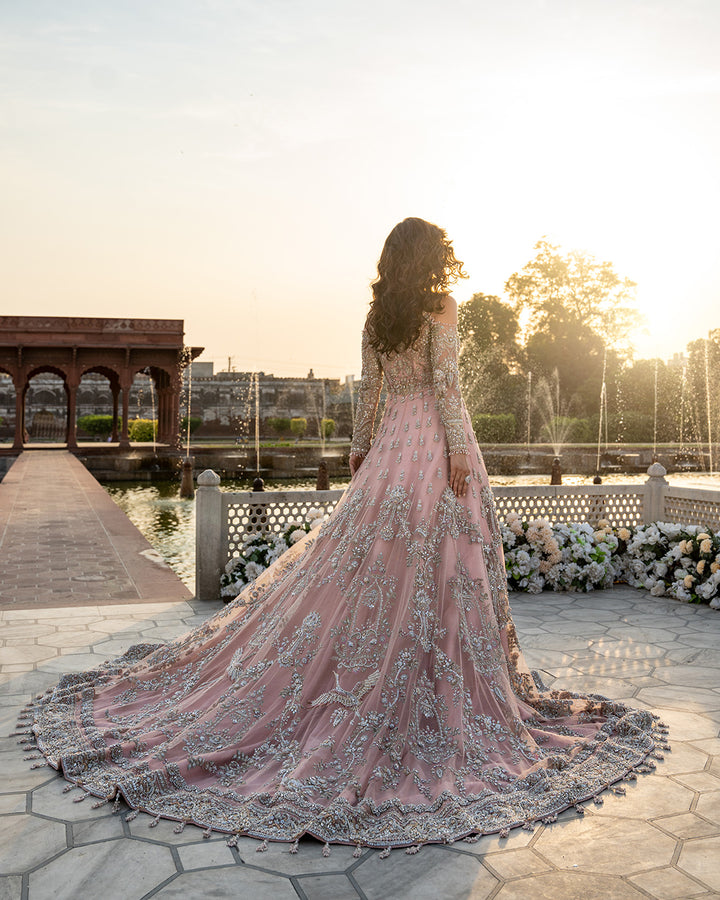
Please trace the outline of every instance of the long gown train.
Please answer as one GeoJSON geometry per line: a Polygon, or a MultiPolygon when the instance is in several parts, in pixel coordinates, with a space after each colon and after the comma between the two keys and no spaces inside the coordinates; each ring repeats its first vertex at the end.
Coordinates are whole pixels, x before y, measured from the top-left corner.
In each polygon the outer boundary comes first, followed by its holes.
{"type": "Polygon", "coordinates": [[[487,476],[457,384],[457,353],[454,329],[427,321],[416,349],[387,360],[363,343],[363,385],[356,425],[356,447],[367,456],[330,520],[288,552],[222,611],[168,646],[140,645],[94,671],[66,676],[33,706],[31,726],[41,752],[70,780],[101,799],[122,796],[133,809],[230,833],[291,842],[306,833],[322,840],[383,847],[447,841],[547,819],[605,789],[641,765],[660,737],[654,716],[598,696],[548,690],[529,672],[520,650],[509,607],[500,535],[487,476]],[[465,497],[458,500],[448,486],[448,451],[468,447],[473,478],[465,497]],[[374,442],[369,439],[383,375],[389,395],[374,442]]]}

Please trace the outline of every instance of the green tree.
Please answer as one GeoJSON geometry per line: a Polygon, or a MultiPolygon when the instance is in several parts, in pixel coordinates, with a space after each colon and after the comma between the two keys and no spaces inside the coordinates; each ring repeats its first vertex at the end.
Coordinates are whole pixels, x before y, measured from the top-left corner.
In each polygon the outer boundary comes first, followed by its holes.
{"type": "Polygon", "coordinates": [[[291,420],[291,431],[298,441],[302,437],[303,437],[307,430],[307,418],[303,417],[293,417],[291,420]]]}
{"type": "Polygon", "coordinates": [[[279,416],[277,417],[267,417],[266,422],[267,426],[278,435],[285,435],[291,432],[291,421],[290,417],[279,416]]]}
{"type": "Polygon", "coordinates": [[[591,414],[598,401],[604,364],[606,368],[606,381],[632,353],[631,335],[642,320],[634,307],[635,283],[618,275],[611,262],[600,262],[591,255],[580,251],[564,252],[545,238],[535,245],[536,254],[521,271],[510,276],[505,286],[510,300],[519,317],[525,319],[526,337],[525,349],[530,370],[547,376],[557,369],[563,396],[578,393],[581,399],[581,413],[591,414]]]}
{"type": "Polygon", "coordinates": [[[524,380],[521,374],[523,352],[518,342],[519,324],[516,310],[504,303],[497,296],[475,293],[471,299],[458,306],[458,331],[460,339],[460,352],[459,363],[463,394],[471,415],[518,414],[518,404],[522,402],[522,385],[524,380]]]}
{"type": "Polygon", "coordinates": [[[321,421],[321,436],[328,441],[334,435],[336,428],[335,420],[331,418],[323,418],[321,421]]]}

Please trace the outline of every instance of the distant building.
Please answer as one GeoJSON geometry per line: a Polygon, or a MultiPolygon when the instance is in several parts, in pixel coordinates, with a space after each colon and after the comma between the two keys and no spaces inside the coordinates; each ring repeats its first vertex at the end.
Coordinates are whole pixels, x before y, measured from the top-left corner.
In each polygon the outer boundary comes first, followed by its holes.
{"type": "MultiPolygon", "coordinates": [[[[313,378],[284,378],[257,372],[259,390],[261,431],[268,436],[275,433],[268,427],[268,419],[302,417],[308,418],[308,437],[319,433],[319,420],[325,416],[336,422],[336,437],[349,437],[352,429],[355,383],[351,375],[346,380],[313,378]]],[[[213,362],[194,361],[191,368],[191,393],[188,389],[188,369],[184,374],[180,399],[180,417],[187,415],[189,394],[191,398],[191,415],[202,419],[203,423],[195,436],[229,436],[246,437],[255,427],[255,374],[247,372],[214,372],[213,362]]],[[[62,379],[50,373],[41,373],[30,380],[26,397],[26,425],[31,438],[59,439],[66,426],[66,395],[62,379]]],[[[113,400],[108,378],[92,373],[83,377],[77,393],[77,415],[112,414],[113,400]]],[[[129,394],[129,419],[157,417],[157,399],[150,378],[144,375],[136,375],[129,394]]],[[[6,440],[13,434],[15,411],[15,392],[10,378],[0,372],[0,437],[6,440]]]]}

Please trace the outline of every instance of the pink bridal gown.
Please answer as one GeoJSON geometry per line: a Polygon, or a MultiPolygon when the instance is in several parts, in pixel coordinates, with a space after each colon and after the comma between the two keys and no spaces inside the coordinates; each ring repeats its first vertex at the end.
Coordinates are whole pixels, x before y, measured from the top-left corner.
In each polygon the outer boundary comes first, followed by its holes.
{"type": "Polygon", "coordinates": [[[456,326],[436,323],[428,315],[414,349],[385,358],[377,354],[363,335],[363,372],[353,450],[368,453],[333,515],[209,621],[168,645],[140,645],[94,671],[66,676],[29,713],[35,738],[48,763],[94,796],[119,800],[151,814],[233,834],[290,842],[307,833],[324,841],[383,847],[443,842],[554,819],[559,811],[592,797],[645,763],[661,728],[650,713],[598,697],[545,689],[526,667],[510,615],[500,533],[487,476],[459,389],[456,326]],[[458,500],[448,486],[449,452],[467,449],[473,476],[465,497],[458,500]],[[375,438],[371,439],[383,378],[388,399],[375,438]]]}

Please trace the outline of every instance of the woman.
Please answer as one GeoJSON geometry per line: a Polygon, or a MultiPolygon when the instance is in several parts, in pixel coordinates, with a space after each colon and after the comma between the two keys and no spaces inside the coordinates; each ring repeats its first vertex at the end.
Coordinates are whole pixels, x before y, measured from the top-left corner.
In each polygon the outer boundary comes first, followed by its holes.
{"type": "Polygon", "coordinates": [[[136,809],[238,835],[290,842],[307,833],[325,841],[388,847],[447,841],[555,817],[560,811],[594,795],[638,766],[654,746],[652,716],[600,698],[546,690],[536,683],[523,662],[509,610],[500,534],[487,477],[460,392],[457,362],[456,306],[447,287],[464,273],[443,230],[420,219],[406,219],[391,232],[382,252],[363,339],[363,375],[351,455],[352,483],[329,521],[293,548],[230,605],[199,628],[167,646],[133,648],[122,659],[93,672],[68,676],[35,706],[34,734],[47,761],[95,796],[125,800],[136,809]],[[383,378],[388,400],[374,440],[372,434],[383,378]]]}

